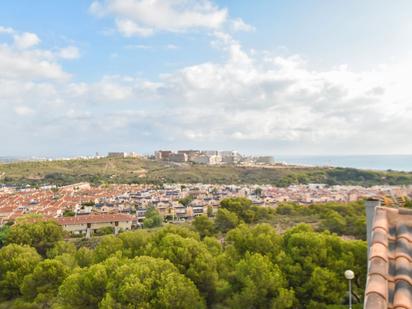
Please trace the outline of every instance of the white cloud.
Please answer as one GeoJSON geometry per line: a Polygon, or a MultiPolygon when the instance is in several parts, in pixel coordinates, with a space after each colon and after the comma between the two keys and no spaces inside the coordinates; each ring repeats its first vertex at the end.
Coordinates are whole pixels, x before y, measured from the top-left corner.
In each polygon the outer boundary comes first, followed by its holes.
{"type": "Polygon", "coordinates": [[[142,27],[137,24],[133,21],[129,19],[118,19],[117,21],[116,19],[116,24],[118,31],[126,37],[139,36],[146,37],[152,35],[154,31],[152,28],[148,28],[142,27]]]}
{"type": "Polygon", "coordinates": [[[14,29],[9,27],[0,26],[0,34],[3,33],[10,34],[14,33],[14,29]]]}
{"type": "Polygon", "coordinates": [[[173,50],[179,49],[179,47],[177,45],[173,44],[168,44],[164,47],[166,47],[166,49],[173,50]]]}
{"type": "Polygon", "coordinates": [[[213,45],[226,55],[225,60],[191,65],[161,76],[155,80],[133,76],[109,75],[90,83],[60,83],[69,77],[57,62],[58,58],[52,50],[39,50],[32,48],[20,50],[12,46],[0,45],[0,138],[6,138],[12,131],[20,145],[40,147],[46,152],[52,143],[71,142],[90,151],[99,143],[105,150],[112,145],[135,145],[136,140],[147,147],[167,147],[232,148],[251,152],[274,153],[304,150],[308,153],[351,153],[412,152],[412,145],[408,141],[412,132],[412,96],[410,92],[409,77],[412,66],[411,60],[379,67],[372,71],[356,72],[344,65],[326,70],[313,69],[300,55],[281,56],[265,51],[246,52],[241,44],[225,33],[216,30],[213,45]],[[25,121],[14,122],[16,114],[25,117],[25,121]]]}
{"type": "Polygon", "coordinates": [[[153,47],[149,45],[139,44],[136,44],[132,45],[126,45],[125,48],[128,49],[152,49],[153,47]]]}
{"type": "Polygon", "coordinates": [[[174,135],[177,140],[202,141],[209,143],[217,140],[229,142],[235,147],[243,143],[273,149],[282,143],[299,145],[315,152],[382,152],[382,140],[398,149],[412,132],[405,129],[412,120],[411,96],[408,89],[407,73],[412,67],[412,62],[406,67],[391,66],[370,72],[353,72],[344,66],[325,71],[311,70],[300,56],[281,57],[264,53],[258,53],[253,56],[244,51],[240,44],[227,35],[217,32],[215,45],[228,53],[228,60],[223,63],[208,62],[183,68],[174,74],[163,77],[161,86],[157,88],[157,100],[162,107],[163,115],[167,119],[162,125],[169,135],[174,135]]]}
{"type": "Polygon", "coordinates": [[[156,31],[182,31],[199,28],[212,29],[216,29],[222,26],[226,22],[228,13],[226,9],[221,9],[208,0],[116,0],[93,1],[90,7],[90,11],[94,14],[101,17],[107,15],[111,15],[115,17],[118,31],[127,37],[134,36],[147,36],[151,35],[156,31]]]}
{"type": "Polygon", "coordinates": [[[39,38],[36,34],[28,32],[25,32],[21,34],[17,34],[14,36],[14,40],[16,47],[22,49],[26,49],[34,46],[39,44],[40,43],[40,39],[39,38]]]}
{"type": "Polygon", "coordinates": [[[35,33],[27,32],[22,33],[10,28],[5,28],[3,32],[10,36],[14,39],[13,44],[4,43],[0,45],[0,78],[7,79],[10,81],[14,80],[19,81],[33,81],[42,80],[65,81],[70,78],[70,74],[65,71],[58,62],[58,58],[74,59],[79,56],[79,52],[77,48],[72,46],[60,49],[57,52],[52,49],[40,49],[36,47],[40,43],[40,39],[35,33]]]}
{"type": "Polygon", "coordinates": [[[21,51],[6,45],[2,45],[0,48],[0,77],[8,78],[12,78],[24,80],[49,79],[56,80],[67,80],[71,76],[66,72],[65,72],[59,64],[50,59],[52,53],[47,51],[43,52],[34,50],[27,50],[21,51]]]}
{"type": "Polygon", "coordinates": [[[238,31],[251,32],[255,30],[256,29],[252,26],[246,23],[240,18],[236,18],[231,21],[231,27],[234,31],[238,31]]]}
{"type": "Polygon", "coordinates": [[[24,116],[31,115],[35,112],[32,109],[26,106],[17,106],[15,109],[16,114],[20,116],[24,116]]]}
{"type": "Polygon", "coordinates": [[[67,59],[76,59],[80,57],[80,53],[78,48],[74,46],[67,46],[69,47],[62,48],[59,50],[58,55],[60,58],[67,59]]]}

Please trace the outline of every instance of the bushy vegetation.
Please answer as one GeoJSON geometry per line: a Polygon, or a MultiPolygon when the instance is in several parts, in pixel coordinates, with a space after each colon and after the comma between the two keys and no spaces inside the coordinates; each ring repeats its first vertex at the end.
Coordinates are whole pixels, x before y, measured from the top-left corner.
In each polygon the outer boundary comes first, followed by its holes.
{"type": "Polygon", "coordinates": [[[341,235],[352,236],[358,239],[366,240],[366,219],[364,206],[362,201],[357,202],[347,203],[332,203],[316,204],[308,206],[304,206],[291,203],[285,203],[277,207],[276,212],[278,215],[274,221],[279,223],[282,219],[290,225],[297,221],[305,221],[313,224],[317,231],[329,231],[341,235]]]}
{"type": "Polygon", "coordinates": [[[19,185],[23,186],[27,185],[38,186],[46,184],[59,185],[65,185],[85,181],[97,185],[115,183],[129,184],[134,183],[149,183],[153,184],[172,183],[256,184],[270,184],[283,187],[294,184],[323,183],[331,185],[359,185],[368,186],[385,184],[396,185],[405,185],[412,184],[412,172],[372,171],[347,168],[285,167],[270,168],[254,167],[244,167],[228,165],[224,166],[215,166],[180,164],[135,158],[100,158],[102,159],[34,162],[20,162],[5,164],[0,164],[0,183],[19,185]]]}
{"type": "MultiPolygon", "coordinates": [[[[250,201],[240,198],[224,200],[214,221],[205,216],[197,217],[190,226],[167,225],[161,228],[123,232],[116,236],[108,235],[91,239],[98,244],[88,247],[88,241],[78,241],[77,246],[71,241],[62,241],[63,231],[55,223],[45,222],[30,224],[21,223],[10,228],[5,238],[5,244],[0,250],[0,308],[151,308],[337,308],[344,305],[346,298],[347,283],[343,276],[344,270],[351,268],[355,273],[353,296],[360,309],[366,274],[366,243],[361,240],[346,240],[328,231],[329,224],[322,225],[323,232],[316,232],[311,225],[299,224],[281,234],[270,224],[261,222],[282,215],[277,213],[309,211],[296,205],[285,205],[276,210],[253,206],[250,201]]],[[[329,212],[334,211],[347,220],[358,210],[354,204],[345,211],[332,204],[326,206],[329,212]]],[[[333,213],[326,216],[333,218],[337,215],[333,213]]]]}
{"type": "Polygon", "coordinates": [[[145,228],[151,228],[158,227],[162,225],[163,219],[162,217],[155,207],[151,206],[146,210],[144,222],[143,223],[145,228]]]}

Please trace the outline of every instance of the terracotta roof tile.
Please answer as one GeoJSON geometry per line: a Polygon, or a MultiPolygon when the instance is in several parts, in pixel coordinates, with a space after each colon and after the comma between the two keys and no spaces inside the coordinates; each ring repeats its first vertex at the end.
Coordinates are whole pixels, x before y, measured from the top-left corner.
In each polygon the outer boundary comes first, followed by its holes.
{"type": "Polygon", "coordinates": [[[82,215],[74,217],[65,217],[57,218],[56,220],[59,224],[66,225],[70,225],[77,224],[105,222],[118,221],[134,221],[135,217],[130,215],[122,214],[102,214],[98,215],[82,215]]]}
{"type": "Polygon", "coordinates": [[[375,211],[375,216],[372,228],[372,238],[369,256],[368,278],[365,293],[365,309],[378,309],[382,308],[407,309],[412,309],[412,210],[381,207],[377,207],[375,211]]]}

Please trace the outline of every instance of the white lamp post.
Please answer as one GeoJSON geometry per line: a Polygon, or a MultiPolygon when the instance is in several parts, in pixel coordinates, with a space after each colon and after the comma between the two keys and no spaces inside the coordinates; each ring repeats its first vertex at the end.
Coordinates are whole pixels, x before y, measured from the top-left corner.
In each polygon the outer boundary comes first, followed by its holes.
{"type": "Polygon", "coordinates": [[[352,291],[351,280],[354,279],[355,276],[353,271],[351,270],[346,270],[344,273],[345,277],[349,282],[349,309],[352,309],[352,291]]]}

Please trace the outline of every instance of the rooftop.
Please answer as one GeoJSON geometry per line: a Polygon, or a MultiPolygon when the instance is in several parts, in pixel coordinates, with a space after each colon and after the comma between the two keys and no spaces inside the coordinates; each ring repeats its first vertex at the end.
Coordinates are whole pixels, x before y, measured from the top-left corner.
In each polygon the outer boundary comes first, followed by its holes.
{"type": "Polygon", "coordinates": [[[121,222],[128,221],[132,221],[136,218],[130,215],[122,214],[101,214],[99,215],[82,215],[74,217],[65,217],[57,218],[56,220],[59,224],[64,225],[72,225],[90,223],[97,223],[110,222],[123,221],[121,222]]]}
{"type": "Polygon", "coordinates": [[[365,309],[379,309],[383,308],[412,309],[412,210],[401,208],[376,207],[374,220],[372,227],[372,238],[369,257],[369,263],[367,283],[365,293],[365,309]]]}

